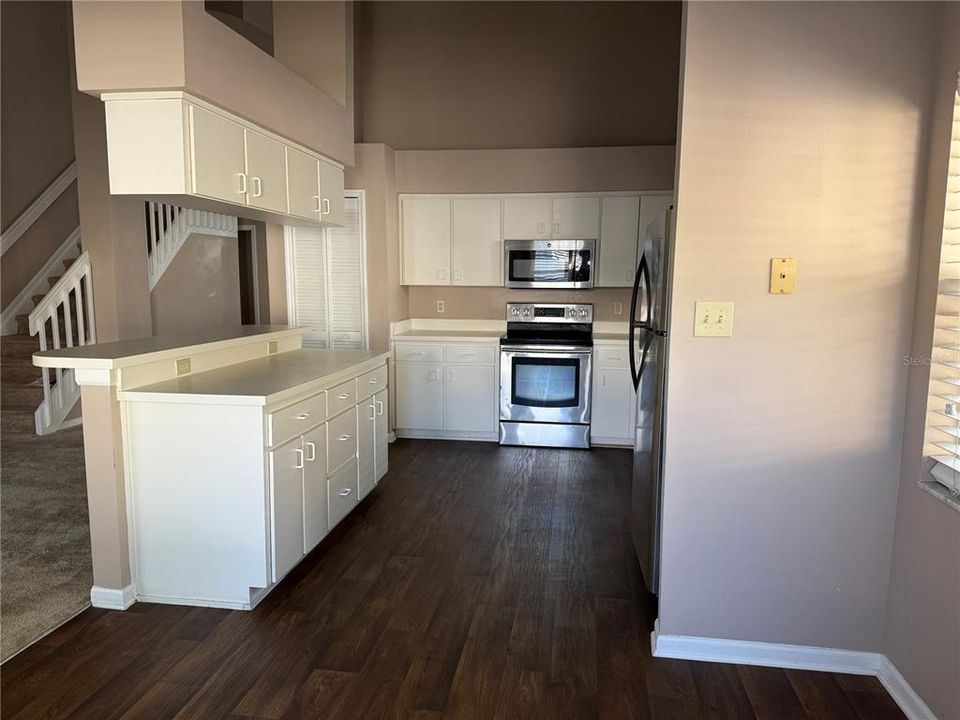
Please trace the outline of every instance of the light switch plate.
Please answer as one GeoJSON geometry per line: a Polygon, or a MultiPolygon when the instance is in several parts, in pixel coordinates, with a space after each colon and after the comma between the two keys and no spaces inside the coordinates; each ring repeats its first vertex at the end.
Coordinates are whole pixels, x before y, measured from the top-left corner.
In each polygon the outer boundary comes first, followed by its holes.
{"type": "Polygon", "coordinates": [[[176,372],[177,376],[187,374],[191,372],[191,363],[190,358],[182,358],[176,360],[176,372]]]}
{"type": "Polygon", "coordinates": [[[770,293],[777,294],[791,294],[795,292],[797,267],[795,258],[771,258],[770,286],[770,293]]]}
{"type": "Polygon", "coordinates": [[[734,302],[697,301],[695,308],[695,322],[694,335],[706,337],[730,337],[733,333],[733,324],[734,302]]]}

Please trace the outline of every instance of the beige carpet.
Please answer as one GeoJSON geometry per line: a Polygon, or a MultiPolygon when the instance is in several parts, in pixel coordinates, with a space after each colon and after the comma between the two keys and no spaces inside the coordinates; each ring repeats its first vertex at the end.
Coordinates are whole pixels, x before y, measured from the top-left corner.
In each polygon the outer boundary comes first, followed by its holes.
{"type": "Polygon", "coordinates": [[[0,436],[0,657],[3,661],[88,605],[92,575],[81,427],[65,430],[40,438],[13,421],[5,407],[3,432],[0,436]]]}

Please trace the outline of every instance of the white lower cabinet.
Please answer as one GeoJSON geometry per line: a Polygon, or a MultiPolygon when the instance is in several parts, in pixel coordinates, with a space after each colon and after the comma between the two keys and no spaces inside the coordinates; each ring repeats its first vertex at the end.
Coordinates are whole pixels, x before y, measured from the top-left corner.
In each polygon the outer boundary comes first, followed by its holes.
{"type": "Polygon", "coordinates": [[[397,362],[396,367],[396,423],[399,428],[439,430],[443,429],[443,388],[442,379],[443,365],[430,363],[411,363],[397,362]]]}
{"type": "Polygon", "coordinates": [[[497,380],[495,366],[447,365],[444,374],[444,429],[460,432],[493,432],[497,430],[496,423],[497,380]]]}
{"type": "Polygon", "coordinates": [[[301,436],[299,437],[270,452],[270,487],[272,558],[272,581],[277,583],[304,555],[304,498],[303,494],[304,478],[304,453],[301,436]]]}
{"type": "Polygon", "coordinates": [[[612,346],[595,345],[592,385],[591,441],[597,444],[632,445],[634,433],[635,392],[632,384],[626,347],[612,346]]]}
{"type": "Polygon", "coordinates": [[[385,387],[374,396],[376,406],[375,435],[375,483],[379,482],[386,474],[388,470],[388,417],[387,412],[388,392],[385,387]]]}
{"type": "Polygon", "coordinates": [[[331,530],[357,505],[358,465],[357,458],[353,457],[340,469],[328,478],[329,524],[331,530]]]}
{"type": "Polygon", "coordinates": [[[386,412],[387,394],[385,389],[361,402],[358,406],[358,499],[363,499],[387,472],[387,416],[386,412]]]}
{"type": "Polygon", "coordinates": [[[319,543],[329,530],[326,463],[326,429],[324,425],[311,430],[303,436],[304,463],[303,476],[303,552],[308,553],[319,543]]]}
{"type": "Polygon", "coordinates": [[[499,390],[497,370],[497,345],[483,343],[463,344],[427,343],[417,340],[411,343],[399,342],[395,343],[396,371],[396,424],[399,432],[422,437],[459,437],[477,439],[495,439],[497,431],[499,390]],[[443,358],[443,363],[431,360],[443,358]]]}

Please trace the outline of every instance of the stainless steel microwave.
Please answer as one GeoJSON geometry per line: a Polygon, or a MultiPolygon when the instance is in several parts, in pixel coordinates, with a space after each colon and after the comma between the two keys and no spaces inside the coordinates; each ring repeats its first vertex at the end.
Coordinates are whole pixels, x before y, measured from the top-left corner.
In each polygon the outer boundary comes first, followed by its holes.
{"type": "Polygon", "coordinates": [[[506,240],[504,244],[504,286],[508,288],[534,288],[585,289],[594,287],[593,275],[595,254],[595,240],[558,239],[554,240],[506,240]]]}

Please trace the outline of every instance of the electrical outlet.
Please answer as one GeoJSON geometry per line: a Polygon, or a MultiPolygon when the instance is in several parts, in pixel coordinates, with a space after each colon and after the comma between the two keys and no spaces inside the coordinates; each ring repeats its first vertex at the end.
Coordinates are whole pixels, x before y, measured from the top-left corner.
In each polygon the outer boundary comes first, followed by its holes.
{"type": "Polygon", "coordinates": [[[274,354],[278,352],[278,341],[268,341],[268,354],[274,354]]]}
{"type": "Polygon", "coordinates": [[[436,305],[436,313],[441,314],[445,312],[445,300],[437,300],[436,305]]]}
{"type": "Polygon", "coordinates": [[[187,374],[191,372],[191,362],[190,358],[182,358],[176,360],[176,372],[177,376],[187,374]]]}
{"type": "Polygon", "coordinates": [[[695,336],[714,337],[730,337],[733,333],[733,322],[734,302],[713,302],[697,301],[695,308],[695,336]]]}
{"type": "Polygon", "coordinates": [[[613,313],[618,316],[623,314],[623,303],[618,301],[619,302],[614,302],[613,313]]]}

